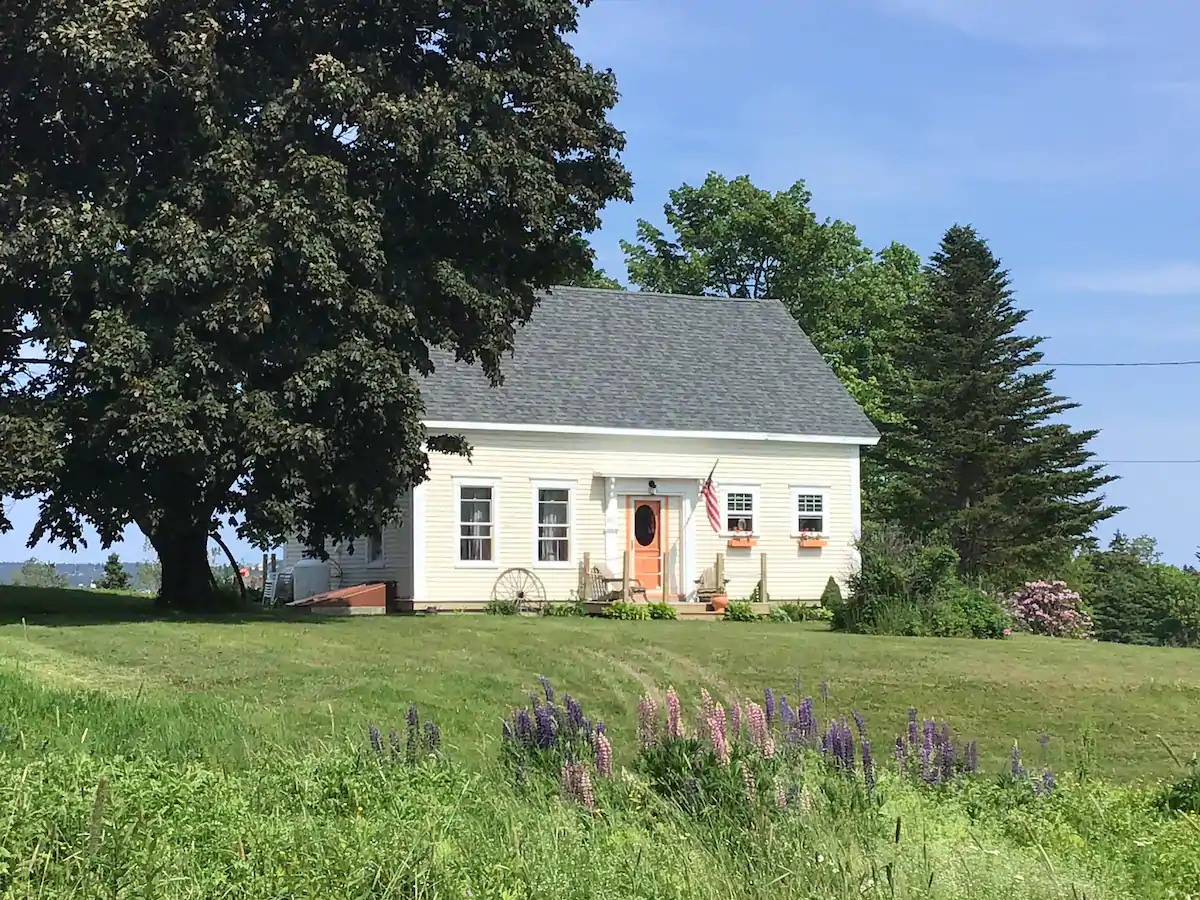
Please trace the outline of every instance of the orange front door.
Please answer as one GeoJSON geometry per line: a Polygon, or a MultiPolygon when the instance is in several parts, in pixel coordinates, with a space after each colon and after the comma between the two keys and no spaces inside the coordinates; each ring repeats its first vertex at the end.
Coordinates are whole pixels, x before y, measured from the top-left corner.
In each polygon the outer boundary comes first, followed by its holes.
{"type": "Polygon", "coordinates": [[[633,556],[633,574],[648,591],[661,591],[663,583],[662,549],[663,545],[663,508],[661,499],[637,499],[631,501],[630,531],[633,556]]]}

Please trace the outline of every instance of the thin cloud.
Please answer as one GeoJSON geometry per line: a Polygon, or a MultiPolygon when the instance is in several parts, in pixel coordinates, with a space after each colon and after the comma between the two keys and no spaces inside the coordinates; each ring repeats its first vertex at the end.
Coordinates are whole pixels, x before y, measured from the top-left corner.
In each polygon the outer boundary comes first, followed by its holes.
{"type": "Polygon", "coordinates": [[[1055,279],[1055,286],[1061,290],[1090,293],[1170,297],[1200,294],[1200,264],[1188,263],[1173,263],[1158,266],[1066,274],[1055,279]]]}

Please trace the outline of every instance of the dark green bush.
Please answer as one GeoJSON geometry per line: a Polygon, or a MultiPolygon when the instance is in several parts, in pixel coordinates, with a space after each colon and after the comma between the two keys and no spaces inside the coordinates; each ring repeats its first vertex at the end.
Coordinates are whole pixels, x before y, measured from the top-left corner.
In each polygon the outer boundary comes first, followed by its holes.
{"type": "Polygon", "coordinates": [[[894,524],[867,525],[858,543],[862,566],[848,580],[849,594],[838,602],[831,599],[833,628],[852,632],[909,636],[1002,637],[1010,623],[998,600],[980,590],[964,585],[958,577],[958,556],[952,548],[938,543],[915,540],[894,524]]]}
{"type": "Polygon", "coordinates": [[[1084,598],[1091,607],[1096,638],[1100,640],[1145,645],[1200,646],[1200,579],[1175,567],[1159,563],[1147,563],[1132,553],[1121,550],[1110,550],[1091,554],[1090,564],[1092,572],[1089,589],[1084,598]]]}
{"type": "Polygon", "coordinates": [[[675,609],[666,602],[655,602],[647,604],[646,608],[649,614],[649,618],[653,620],[674,620],[678,618],[675,609]]]}
{"type": "Polygon", "coordinates": [[[829,609],[833,609],[841,604],[843,600],[842,591],[836,580],[830,575],[820,599],[821,606],[829,609]]]}
{"type": "Polygon", "coordinates": [[[1181,777],[1165,786],[1156,799],[1156,806],[1163,812],[1200,814],[1200,760],[1194,755],[1186,773],[1181,777]]]}
{"type": "Polygon", "coordinates": [[[726,621],[745,622],[756,621],[758,617],[754,612],[751,602],[741,601],[729,602],[726,607],[723,618],[726,621]]]}
{"type": "Polygon", "coordinates": [[[624,602],[614,602],[606,608],[603,614],[605,618],[630,621],[651,619],[651,615],[647,605],[624,602]]]}

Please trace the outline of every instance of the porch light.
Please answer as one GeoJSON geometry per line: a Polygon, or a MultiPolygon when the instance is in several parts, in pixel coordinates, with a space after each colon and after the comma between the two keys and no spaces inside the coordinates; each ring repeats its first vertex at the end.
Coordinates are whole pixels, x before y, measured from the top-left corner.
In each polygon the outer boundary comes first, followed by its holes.
{"type": "Polygon", "coordinates": [[[657,483],[653,480],[649,480],[648,484],[649,494],[652,496],[656,496],[657,490],[657,483]]]}

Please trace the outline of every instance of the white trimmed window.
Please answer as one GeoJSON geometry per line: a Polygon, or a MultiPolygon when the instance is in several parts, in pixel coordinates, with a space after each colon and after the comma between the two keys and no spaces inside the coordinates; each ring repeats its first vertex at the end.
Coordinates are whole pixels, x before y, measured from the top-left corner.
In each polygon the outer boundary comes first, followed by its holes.
{"type": "Polygon", "coordinates": [[[382,528],[374,528],[367,536],[364,542],[365,546],[365,561],[368,566],[383,566],[385,561],[384,558],[384,549],[382,528]]]}
{"type": "Polygon", "coordinates": [[[828,504],[827,491],[821,488],[796,487],[792,488],[793,534],[825,534],[827,529],[828,504]]]}
{"type": "Polygon", "coordinates": [[[722,488],[724,503],[724,523],[725,531],[730,534],[757,534],[758,490],[756,486],[742,485],[727,485],[722,488]]]}
{"type": "Polygon", "coordinates": [[[461,482],[457,484],[458,516],[458,561],[464,564],[489,565],[494,564],[496,559],[496,487],[493,483],[471,482],[461,482]]]}
{"type": "Polygon", "coordinates": [[[570,565],[572,557],[572,485],[564,482],[535,482],[533,486],[534,520],[534,558],[537,564],[547,566],[570,565]]]}

